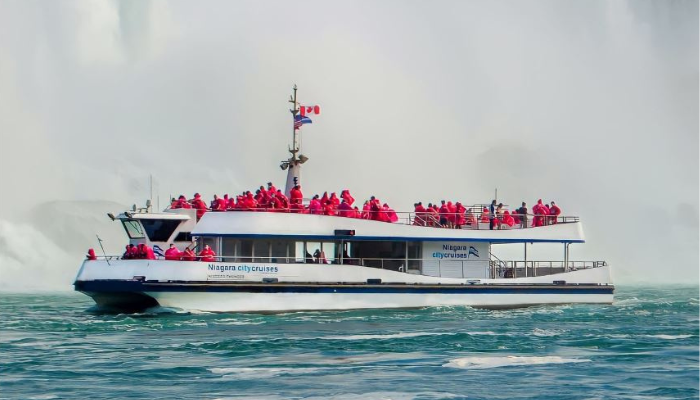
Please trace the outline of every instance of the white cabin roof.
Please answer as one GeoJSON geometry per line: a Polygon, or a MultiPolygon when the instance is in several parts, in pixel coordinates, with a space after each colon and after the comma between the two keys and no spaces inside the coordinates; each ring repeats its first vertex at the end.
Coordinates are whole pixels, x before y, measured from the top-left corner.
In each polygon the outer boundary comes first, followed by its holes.
{"type": "Polygon", "coordinates": [[[585,243],[581,222],[562,223],[534,228],[497,230],[481,229],[455,229],[427,227],[360,219],[321,215],[286,213],[242,211],[207,212],[192,230],[192,236],[213,236],[249,238],[282,237],[310,240],[335,240],[341,236],[335,234],[335,230],[355,230],[354,240],[449,241],[484,241],[494,243],[556,242],[585,243]]]}

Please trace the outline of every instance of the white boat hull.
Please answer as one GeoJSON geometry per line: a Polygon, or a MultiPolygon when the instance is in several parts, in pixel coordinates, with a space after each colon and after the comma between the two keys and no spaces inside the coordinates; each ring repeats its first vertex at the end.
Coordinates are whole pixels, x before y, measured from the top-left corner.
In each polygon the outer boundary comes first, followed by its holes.
{"type": "Polygon", "coordinates": [[[283,264],[195,262],[152,260],[113,260],[110,265],[103,261],[85,261],[75,282],[76,289],[94,298],[98,305],[109,307],[138,309],[156,305],[186,310],[221,312],[270,312],[391,308],[413,308],[437,306],[466,306],[492,308],[507,308],[546,304],[589,303],[612,303],[614,288],[610,279],[609,266],[537,277],[501,279],[446,278],[411,274],[353,265],[283,264]]]}

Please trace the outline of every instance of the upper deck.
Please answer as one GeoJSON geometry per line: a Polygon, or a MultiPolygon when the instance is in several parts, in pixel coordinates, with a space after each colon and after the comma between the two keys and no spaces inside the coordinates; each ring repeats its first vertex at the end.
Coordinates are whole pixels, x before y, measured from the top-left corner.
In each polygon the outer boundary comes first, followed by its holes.
{"type": "Polygon", "coordinates": [[[474,226],[455,229],[413,225],[414,217],[413,213],[399,213],[399,222],[391,223],[362,219],[310,214],[244,211],[232,211],[228,212],[207,212],[192,230],[192,236],[213,237],[249,237],[253,238],[276,237],[321,240],[330,240],[352,235],[353,240],[429,241],[459,241],[501,243],[533,243],[540,242],[563,243],[585,243],[582,225],[577,217],[558,217],[557,223],[539,227],[497,229],[491,230],[488,223],[478,223],[474,226]]]}

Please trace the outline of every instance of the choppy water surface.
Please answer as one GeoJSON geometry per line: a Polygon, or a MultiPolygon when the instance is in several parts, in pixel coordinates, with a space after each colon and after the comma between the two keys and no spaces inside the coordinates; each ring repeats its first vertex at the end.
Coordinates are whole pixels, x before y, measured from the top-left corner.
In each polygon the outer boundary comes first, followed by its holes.
{"type": "Polygon", "coordinates": [[[90,299],[78,293],[50,294],[0,294],[0,398],[35,399],[68,398],[195,398],[200,399],[255,398],[431,399],[436,398],[631,399],[698,398],[698,287],[619,288],[613,306],[577,305],[494,311],[450,307],[409,310],[310,312],[275,315],[178,313],[168,309],[133,315],[107,315],[94,312],[90,299]]]}

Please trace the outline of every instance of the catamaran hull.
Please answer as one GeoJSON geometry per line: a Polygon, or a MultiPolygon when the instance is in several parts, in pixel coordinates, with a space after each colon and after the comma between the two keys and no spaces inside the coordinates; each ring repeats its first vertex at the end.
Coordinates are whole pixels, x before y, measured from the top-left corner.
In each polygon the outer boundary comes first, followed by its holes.
{"type": "Polygon", "coordinates": [[[127,311],[137,311],[157,305],[176,309],[218,312],[270,312],[396,308],[415,308],[437,306],[468,306],[486,308],[512,308],[548,304],[591,303],[611,304],[613,300],[613,286],[583,285],[553,285],[549,286],[535,285],[510,286],[504,285],[468,285],[456,287],[420,287],[396,285],[256,285],[166,284],[146,284],[139,282],[76,282],[76,288],[93,298],[99,306],[111,309],[123,309],[127,311]]]}
{"type": "Polygon", "coordinates": [[[94,261],[84,263],[75,282],[75,289],[89,295],[100,307],[137,311],[158,305],[177,309],[218,312],[270,312],[396,308],[414,308],[438,306],[467,306],[489,308],[509,308],[548,304],[587,303],[612,304],[614,287],[609,280],[609,266],[538,277],[527,277],[511,279],[471,279],[432,277],[351,265],[278,264],[274,266],[259,264],[238,265],[222,263],[145,261],[119,261],[110,265],[94,261]]]}

